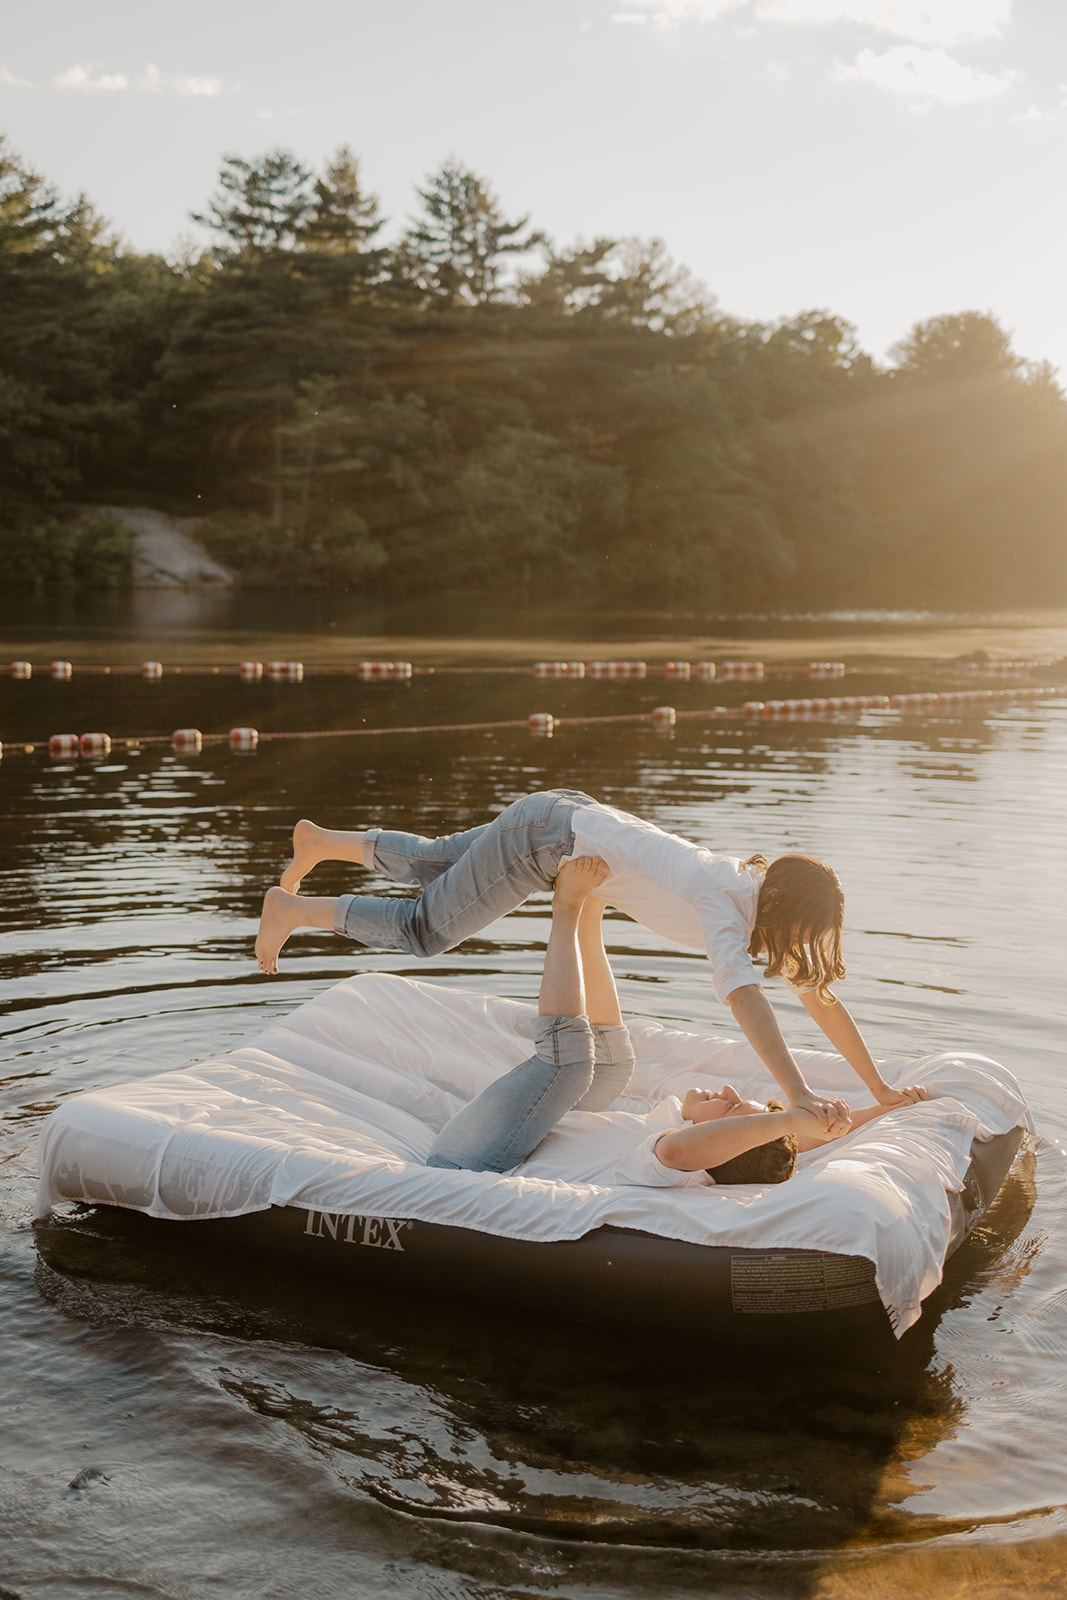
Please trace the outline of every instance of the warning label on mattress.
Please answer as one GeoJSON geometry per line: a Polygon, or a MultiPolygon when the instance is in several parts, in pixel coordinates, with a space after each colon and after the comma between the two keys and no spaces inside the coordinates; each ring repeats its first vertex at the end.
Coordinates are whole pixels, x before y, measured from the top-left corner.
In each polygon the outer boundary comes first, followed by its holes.
{"type": "Polygon", "coordinates": [[[734,1257],[731,1262],[731,1286],[733,1311],[746,1314],[777,1314],[838,1309],[878,1301],[873,1264],[864,1258],[817,1252],[762,1252],[743,1257],[734,1257]]]}

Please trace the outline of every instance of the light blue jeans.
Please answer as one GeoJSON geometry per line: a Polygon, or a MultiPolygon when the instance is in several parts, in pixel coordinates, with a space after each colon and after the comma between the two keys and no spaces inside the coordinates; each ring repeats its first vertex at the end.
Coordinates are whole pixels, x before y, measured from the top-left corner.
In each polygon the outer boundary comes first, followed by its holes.
{"type": "Polygon", "coordinates": [[[626,1026],[591,1024],[583,1017],[539,1016],[535,1036],[535,1055],[495,1081],[458,1112],[439,1133],[427,1157],[427,1166],[498,1172],[509,1170],[530,1155],[560,1118],[570,1109],[605,1110],[628,1085],[635,1059],[626,1026]]]}
{"type": "Polygon", "coordinates": [[[342,894],[336,902],[333,923],[334,931],[375,949],[404,951],[424,958],[445,952],[523,903],[532,893],[552,888],[562,860],[573,848],[572,814],[577,807],[597,803],[578,791],[556,790],[529,795],[513,803],[491,822],[460,833],[432,840],[408,833],[371,829],[364,846],[364,862],[398,883],[420,886],[422,893],[414,899],[342,894]]]}
{"type": "MultiPolygon", "coordinates": [[[[414,900],[346,894],[337,899],[333,925],[336,932],[371,947],[430,956],[446,951],[521,904],[532,893],[551,889],[562,861],[573,849],[573,811],[597,803],[579,791],[556,790],[533,794],[513,803],[490,823],[435,840],[397,831],[370,830],[364,846],[364,864],[401,883],[420,886],[422,893],[414,900]]],[[[474,1170],[506,1171],[529,1155],[564,1113],[572,1108],[603,1110],[628,1086],[634,1058],[626,1027],[590,1025],[584,1017],[539,1018],[534,1056],[489,1086],[445,1126],[432,1147],[428,1164],[474,1170]]]]}

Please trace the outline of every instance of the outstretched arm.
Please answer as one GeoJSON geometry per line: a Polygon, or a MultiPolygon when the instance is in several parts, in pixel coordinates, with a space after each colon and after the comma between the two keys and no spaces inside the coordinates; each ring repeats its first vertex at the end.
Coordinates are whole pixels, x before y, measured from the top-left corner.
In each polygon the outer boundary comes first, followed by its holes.
{"type": "Polygon", "coordinates": [[[801,1109],[818,1117],[831,1103],[829,1097],[817,1095],[810,1089],[790,1051],[769,1002],[758,984],[748,984],[732,991],[726,999],[735,1021],[756,1053],[775,1079],[794,1108],[801,1109]]]}
{"type": "Polygon", "coordinates": [[[806,1111],[794,1108],[790,1110],[761,1112],[750,1115],[726,1115],[712,1121],[699,1121],[664,1134],[655,1144],[655,1156],[667,1167],[681,1171],[694,1171],[717,1166],[782,1135],[791,1134],[811,1140],[805,1147],[810,1148],[834,1136],[834,1132],[848,1123],[838,1115],[827,1112],[816,1118],[806,1111]]]}
{"type": "Polygon", "coordinates": [[[847,1061],[881,1106],[886,1109],[913,1102],[910,1093],[895,1090],[885,1083],[851,1014],[839,1000],[829,1005],[822,1001],[813,990],[796,990],[808,1013],[819,1026],[834,1049],[847,1061]]]}
{"type": "MultiPolygon", "coordinates": [[[[883,1115],[889,1110],[896,1109],[901,1105],[912,1105],[929,1099],[928,1091],[920,1086],[914,1086],[904,1091],[899,1102],[894,1105],[882,1104],[851,1111],[849,1126],[836,1129],[833,1134],[833,1138],[843,1137],[845,1133],[850,1133],[883,1115]]],[[[798,1153],[804,1153],[821,1146],[827,1139],[808,1130],[798,1133],[797,1138],[798,1153]]]]}
{"type": "MultiPolygon", "coordinates": [[[[663,1135],[654,1147],[657,1159],[674,1170],[691,1171],[713,1167],[785,1133],[796,1136],[798,1153],[808,1152],[845,1135],[885,1114],[892,1106],[876,1105],[848,1114],[840,1101],[830,1102],[826,1111],[817,1116],[795,1108],[791,1111],[758,1113],[750,1116],[724,1115],[711,1109],[718,1097],[697,1089],[688,1091],[681,1110],[689,1125],[663,1135]]],[[[909,1089],[903,1104],[914,1104],[929,1098],[926,1089],[918,1086],[909,1089]]]]}

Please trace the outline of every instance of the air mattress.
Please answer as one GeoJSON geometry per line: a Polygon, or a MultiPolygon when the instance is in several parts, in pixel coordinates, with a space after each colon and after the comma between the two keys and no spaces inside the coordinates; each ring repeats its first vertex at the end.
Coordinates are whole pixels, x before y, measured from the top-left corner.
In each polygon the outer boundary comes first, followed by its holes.
{"type": "MultiPolygon", "coordinates": [[[[915,1321],[945,1262],[999,1189],[1030,1118],[1012,1073],[983,1055],[947,1052],[880,1063],[888,1082],[924,1082],[932,1096],[800,1158],[795,1176],[782,1185],[666,1189],[569,1183],[550,1179],[427,1168],[424,1160],[437,1130],[475,1093],[529,1055],[535,1011],[531,1005],[388,975],[371,974],[339,983],[242,1047],[194,1066],[88,1092],[61,1103],[41,1135],[38,1215],[68,1200],[134,1210],[209,1243],[260,1251],[307,1267],[397,1288],[466,1294],[639,1325],[687,1316],[782,1327],[875,1314],[899,1335],[915,1321]]],[[[629,1018],[638,1064],[623,1108],[645,1110],[665,1096],[729,1081],[743,1094],[765,1098],[774,1088],[748,1044],[629,1018]]],[[[854,1073],[830,1052],[796,1052],[811,1084],[863,1104],[854,1073]]]]}

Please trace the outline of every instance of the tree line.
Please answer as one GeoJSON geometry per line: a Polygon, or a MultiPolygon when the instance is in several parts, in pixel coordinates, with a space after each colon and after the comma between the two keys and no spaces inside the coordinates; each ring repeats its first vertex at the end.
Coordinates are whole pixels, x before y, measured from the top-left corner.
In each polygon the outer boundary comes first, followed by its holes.
{"type": "Polygon", "coordinates": [[[728,609],[900,605],[952,606],[1067,601],[1067,405],[1048,365],[1023,363],[992,316],[973,311],[938,315],[913,327],[881,369],[858,346],[854,328],[826,310],[761,324],[725,314],[658,240],[597,238],[560,248],[524,216],[508,218],[487,181],[449,159],[416,190],[417,213],[395,243],[384,243],[381,209],[347,148],[316,172],[285,151],[223,160],[216,190],[193,219],[210,231],[211,247],[177,262],[123,248],[87,199],[65,200],[0,139],[0,556],[9,585],[123,582],[129,556],[123,533],[105,518],[69,517],[70,505],[142,504],[201,517],[204,542],[248,584],[358,588],[391,595],[523,587],[534,593],[595,582],[598,595],[728,609]]]}

